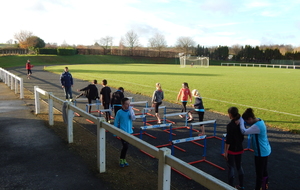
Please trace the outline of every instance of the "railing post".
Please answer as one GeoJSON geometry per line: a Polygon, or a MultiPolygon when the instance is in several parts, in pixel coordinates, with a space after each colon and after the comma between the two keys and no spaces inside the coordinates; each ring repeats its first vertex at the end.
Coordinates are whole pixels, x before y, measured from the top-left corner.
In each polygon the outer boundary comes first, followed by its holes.
{"type": "Polygon", "coordinates": [[[24,88],[23,82],[23,78],[20,78],[20,99],[23,99],[24,97],[24,89],[23,86],[24,88]]]}
{"type": "Polygon", "coordinates": [[[15,76],[11,75],[10,80],[11,80],[10,85],[11,83],[10,89],[13,90],[14,86],[13,79],[14,81],[14,77],[15,76]]]}
{"type": "Polygon", "coordinates": [[[165,162],[165,156],[171,154],[171,150],[168,148],[161,148],[160,150],[159,148],[159,153],[158,160],[159,158],[158,173],[158,190],[170,190],[171,172],[171,167],[167,164],[165,162]]]}
{"type": "Polygon", "coordinates": [[[54,119],[53,104],[53,99],[51,98],[52,96],[52,92],[49,92],[48,95],[48,107],[49,115],[48,113],[49,121],[49,125],[52,126],[54,125],[54,119]]]}
{"type": "Polygon", "coordinates": [[[97,165],[99,173],[102,173],[106,171],[106,135],[105,129],[103,127],[104,124],[103,123],[105,120],[105,118],[101,117],[100,119],[98,116],[97,121],[98,119],[97,124],[97,165]]]}
{"type": "Polygon", "coordinates": [[[35,114],[39,114],[40,112],[40,108],[39,93],[37,91],[38,86],[34,86],[34,90],[35,102],[35,114]]]}
{"type": "Polygon", "coordinates": [[[15,94],[19,93],[18,92],[18,81],[15,77],[15,94]]]}
{"type": "Polygon", "coordinates": [[[68,143],[73,143],[73,123],[74,111],[69,108],[71,103],[69,101],[67,108],[67,119],[68,117],[67,122],[68,120],[67,124],[68,122],[67,126],[68,124],[67,129],[68,143]]]}

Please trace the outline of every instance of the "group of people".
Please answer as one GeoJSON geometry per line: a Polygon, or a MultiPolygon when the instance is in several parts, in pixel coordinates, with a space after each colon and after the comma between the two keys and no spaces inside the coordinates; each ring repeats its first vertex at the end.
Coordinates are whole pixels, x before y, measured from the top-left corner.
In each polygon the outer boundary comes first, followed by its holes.
{"type": "MultiPolygon", "coordinates": [[[[255,190],[264,190],[268,188],[268,175],[267,168],[268,158],[271,152],[271,148],[268,139],[266,126],[263,120],[259,118],[256,118],[251,108],[246,109],[242,116],[239,113],[238,108],[234,107],[230,107],[228,110],[228,115],[231,120],[226,129],[227,132],[224,156],[227,162],[228,170],[228,181],[229,185],[234,186],[235,170],[237,169],[239,185],[235,186],[238,189],[244,189],[244,172],[242,166],[242,155],[244,151],[243,145],[244,135],[251,135],[252,148],[254,149],[254,157],[256,176],[256,181],[255,190]],[[245,125],[250,126],[245,129],[245,125]]],[[[105,110],[111,107],[114,111],[115,116],[113,125],[130,134],[133,133],[132,127],[132,123],[135,119],[135,115],[128,98],[124,97],[124,88],[119,87],[117,91],[111,94],[111,90],[107,85],[107,80],[103,79],[102,82],[103,87],[100,91],[100,98],[96,85],[98,80],[94,80],[87,87],[76,90],[85,92],[76,97],[84,95],[87,97],[89,105],[93,100],[100,99],[105,110]]],[[[192,93],[189,89],[188,83],[184,82],[177,96],[177,101],[181,101],[182,107],[181,112],[187,112],[187,103],[188,101],[192,102],[192,96],[194,99],[193,110],[188,111],[188,121],[194,121],[193,114],[197,114],[199,118],[199,122],[203,121],[204,113],[205,112],[202,99],[198,90],[196,89],[192,90],[192,93]]],[[[164,93],[160,83],[156,83],[151,102],[154,109],[158,125],[162,122],[159,114],[159,106],[161,105],[164,98],[164,93]]],[[[66,66],[61,76],[61,83],[67,99],[72,99],[72,92],[73,80],[72,76],[69,72],[66,66]]],[[[128,166],[129,165],[126,159],[126,155],[129,143],[122,139],[121,138],[122,148],[120,158],[120,167],[128,166]]],[[[206,133],[203,125],[200,126],[202,132],[198,135],[203,135],[206,133]]],[[[106,121],[110,121],[110,112],[106,112],[106,121]]],[[[89,111],[91,111],[91,107],[89,107],[89,111]]],[[[183,114],[179,116],[183,118],[183,114]]]]}
{"type": "MultiPolygon", "coordinates": [[[[84,95],[88,100],[88,104],[92,103],[93,100],[100,100],[104,109],[110,109],[114,110],[115,117],[114,120],[114,125],[124,131],[130,134],[133,133],[132,126],[132,121],[135,120],[135,115],[133,110],[130,104],[130,100],[124,96],[124,87],[119,87],[117,91],[111,94],[111,89],[107,85],[107,81],[105,78],[102,82],[102,87],[100,91],[100,98],[97,86],[97,80],[93,80],[91,84],[81,89],[77,89],[78,92],[84,92],[75,97],[78,98],[84,95]]],[[[65,67],[63,72],[60,77],[61,84],[65,94],[66,100],[73,101],[72,92],[73,80],[72,76],[67,67],[65,67]]],[[[122,146],[123,146],[121,151],[120,158],[120,167],[129,166],[128,162],[126,160],[126,155],[129,143],[122,139],[121,140],[122,146]]],[[[106,121],[110,122],[111,115],[109,110],[105,114],[106,121]]],[[[91,112],[91,106],[90,104],[88,112],[91,112]]]]}
{"type": "Polygon", "coordinates": [[[255,190],[264,190],[268,189],[268,173],[267,168],[268,158],[271,153],[271,147],[267,135],[267,128],[263,120],[255,117],[253,109],[250,108],[246,109],[242,116],[239,113],[238,108],[234,107],[230,107],[228,110],[229,117],[231,121],[227,126],[226,131],[227,129],[226,142],[225,147],[224,156],[227,161],[228,171],[228,181],[229,185],[234,186],[235,170],[235,167],[238,173],[238,177],[239,185],[235,186],[238,189],[244,189],[244,172],[242,166],[242,155],[244,151],[243,145],[244,135],[251,135],[252,147],[254,151],[254,158],[256,177],[256,181],[255,190]],[[245,128],[245,124],[249,126],[248,128],[245,128]]]}

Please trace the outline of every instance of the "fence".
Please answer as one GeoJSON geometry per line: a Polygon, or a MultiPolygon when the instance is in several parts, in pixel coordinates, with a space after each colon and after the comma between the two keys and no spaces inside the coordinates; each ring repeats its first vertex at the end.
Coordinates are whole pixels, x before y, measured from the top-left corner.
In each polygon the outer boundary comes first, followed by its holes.
{"type": "Polygon", "coordinates": [[[293,69],[300,68],[300,65],[286,65],[270,64],[261,64],[245,63],[221,63],[221,66],[244,66],[249,67],[247,66],[252,67],[268,67],[277,68],[275,67],[280,68],[284,68],[288,69],[291,68],[293,69]]]}
{"type": "Polygon", "coordinates": [[[7,86],[11,87],[11,90],[15,90],[15,94],[16,94],[20,92],[20,99],[23,99],[24,97],[23,79],[13,74],[2,68],[0,68],[0,78],[7,86]]]}
{"type": "Polygon", "coordinates": [[[106,143],[106,130],[114,134],[128,142],[139,149],[144,151],[152,155],[159,160],[158,163],[158,190],[169,190],[171,181],[171,168],[174,168],[179,171],[191,177],[191,178],[205,187],[209,189],[227,190],[233,190],[234,188],[225,183],[220,180],[177,158],[171,155],[171,150],[167,148],[163,148],[159,149],[156,147],[138,138],[133,137],[133,136],[106,122],[103,117],[96,117],[77,107],[70,102],[64,101],[56,97],[50,92],[45,91],[41,89],[37,86],[34,87],[35,101],[35,110],[36,114],[40,114],[40,99],[39,94],[44,95],[48,100],[48,105],[49,125],[54,125],[53,101],[64,107],[63,111],[63,115],[67,122],[67,135],[68,143],[73,143],[73,122],[74,112],[78,113],[83,117],[93,122],[97,125],[97,167],[100,173],[106,172],[106,149],[105,151],[106,143]]]}
{"type": "Polygon", "coordinates": [[[0,55],[15,55],[24,54],[28,54],[29,50],[28,52],[28,49],[16,48],[7,48],[3,49],[0,49],[0,55]]]}

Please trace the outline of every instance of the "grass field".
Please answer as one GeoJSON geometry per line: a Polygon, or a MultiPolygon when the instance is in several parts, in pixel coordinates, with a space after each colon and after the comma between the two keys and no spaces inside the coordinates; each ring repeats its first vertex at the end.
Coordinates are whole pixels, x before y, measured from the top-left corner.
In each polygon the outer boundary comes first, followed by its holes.
{"type": "MultiPolygon", "coordinates": [[[[90,65],[87,64],[83,65],[68,65],[73,77],[86,80],[91,80],[96,79],[100,81],[107,78],[109,86],[116,87],[123,86],[126,91],[151,96],[155,88],[155,82],[161,82],[165,95],[165,101],[176,102],[176,97],[178,92],[181,87],[182,82],[188,82],[191,89],[198,89],[204,99],[204,105],[207,110],[216,111],[226,114],[228,107],[235,106],[242,112],[248,107],[254,108],[256,116],[264,119],[269,126],[277,127],[286,130],[299,133],[300,129],[300,110],[299,106],[300,98],[299,93],[300,85],[299,80],[300,70],[288,69],[259,68],[245,67],[230,67],[212,66],[208,68],[181,68],[177,65],[161,64],[93,64],[90,65]]],[[[60,74],[62,71],[62,66],[52,66],[45,69],[49,71],[60,74]]]]}
{"type": "MultiPolygon", "coordinates": [[[[172,58],[156,58],[134,57],[119,56],[101,55],[81,55],[67,56],[45,55],[38,55],[40,56],[32,55],[22,55],[18,56],[0,56],[0,67],[6,68],[7,67],[25,66],[26,61],[30,58],[32,65],[50,65],[73,64],[102,64],[104,63],[109,64],[109,63],[113,64],[136,63],[149,63],[162,64],[160,63],[169,64],[179,64],[178,59],[172,58]]],[[[215,63],[218,64],[218,62],[215,63]]]]}

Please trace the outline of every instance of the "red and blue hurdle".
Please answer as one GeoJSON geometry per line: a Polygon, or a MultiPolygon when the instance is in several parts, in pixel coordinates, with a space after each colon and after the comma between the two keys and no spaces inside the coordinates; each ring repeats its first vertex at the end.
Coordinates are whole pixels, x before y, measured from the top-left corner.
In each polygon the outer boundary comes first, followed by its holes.
{"type": "Polygon", "coordinates": [[[251,136],[252,135],[248,134],[247,141],[247,147],[243,150],[247,151],[251,151],[254,152],[254,150],[250,148],[251,146],[251,136]]]}
{"type": "MultiPolygon", "coordinates": [[[[166,114],[164,116],[164,124],[166,121],[168,116],[169,117],[183,115],[185,115],[185,126],[173,128],[173,130],[180,129],[189,129],[190,127],[188,125],[188,112],[182,112],[178,113],[174,113],[166,114]]],[[[193,129],[192,129],[193,131],[198,132],[200,131],[193,129]]],[[[167,132],[169,132],[168,129],[164,130],[167,132]]]]}
{"type": "MultiPolygon", "coordinates": [[[[158,128],[162,128],[169,127],[170,132],[169,139],[169,143],[161,145],[158,145],[155,147],[159,148],[163,147],[172,146],[172,123],[169,123],[165,124],[160,124],[148,126],[144,126],[140,127],[140,139],[142,139],[143,134],[144,134],[148,136],[145,132],[145,130],[150,129],[158,128]]],[[[173,146],[177,149],[181,151],[185,152],[185,150],[177,146],[173,146]]],[[[147,153],[145,153],[147,152],[140,150],[144,153],[148,155],[153,158],[154,158],[153,156],[147,153]]],[[[153,135],[152,139],[154,137],[153,135]]]]}
{"type": "MultiPolygon", "coordinates": [[[[156,116],[154,115],[150,113],[149,114],[149,110],[153,110],[155,108],[153,107],[147,107],[143,109],[143,111],[144,115],[148,115],[154,117],[156,116]]],[[[165,111],[163,112],[165,116],[166,112],[166,106],[159,106],[158,109],[162,109],[165,111]]],[[[151,122],[157,122],[157,120],[148,120],[146,123],[146,125],[152,125],[148,123],[151,122]]],[[[168,122],[174,124],[175,124],[175,122],[168,120],[165,121],[167,122],[164,122],[164,118],[161,120],[163,120],[163,124],[164,123],[168,122]]]]}
{"type": "MultiPolygon", "coordinates": [[[[130,102],[130,106],[133,106],[139,104],[145,104],[145,108],[148,108],[148,101],[138,101],[136,102],[130,102]]],[[[134,110],[136,111],[140,111],[142,110],[133,107],[134,110]]],[[[136,115],[140,115],[144,113],[142,111],[141,113],[137,113],[136,115]]]]}
{"type": "Polygon", "coordinates": [[[213,136],[207,137],[207,139],[214,138],[221,140],[223,139],[217,136],[216,135],[216,126],[217,128],[216,120],[210,120],[212,124],[213,123],[214,123],[214,129],[213,136]],[[213,122],[213,121],[214,121],[215,122],[213,122]]]}
{"type": "MultiPolygon", "coordinates": [[[[201,125],[207,124],[214,123],[217,121],[215,120],[210,120],[206,121],[191,123],[190,126],[190,135],[188,136],[192,137],[192,132],[196,130],[192,128],[194,127],[192,126],[201,125]]],[[[193,141],[190,141],[193,143],[199,146],[204,147],[204,145],[200,144],[194,141],[197,141],[195,140],[193,141]]],[[[197,140],[201,140],[203,139],[199,139],[197,140]]],[[[195,131],[199,132],[198,130],[195,131]]]]}
{"type": "Polygon", "coordinates": [[[204,140],[203,151],[203,156],[202,154],[203,158],[202,159],[195,161],[187,163],[190,164],[194,164],[202,162],[205,162],[209,164],[218,168],[218,169],[225,170],[224,168],[215,164],[211,162],[206,159],[206,152],[207,150],[206,149],[207,145],[206,138],[207,140],[206,135],[202,135],[204,136],[199,136],[186,138],[174,140],[172,142],[172,150],[171,148],[172,153],[170,154],[174,155],[174,150],[173,145],[174,147],[176,143],[177,144],[181,143],[194,141],[199,140],[204,140]]]}

